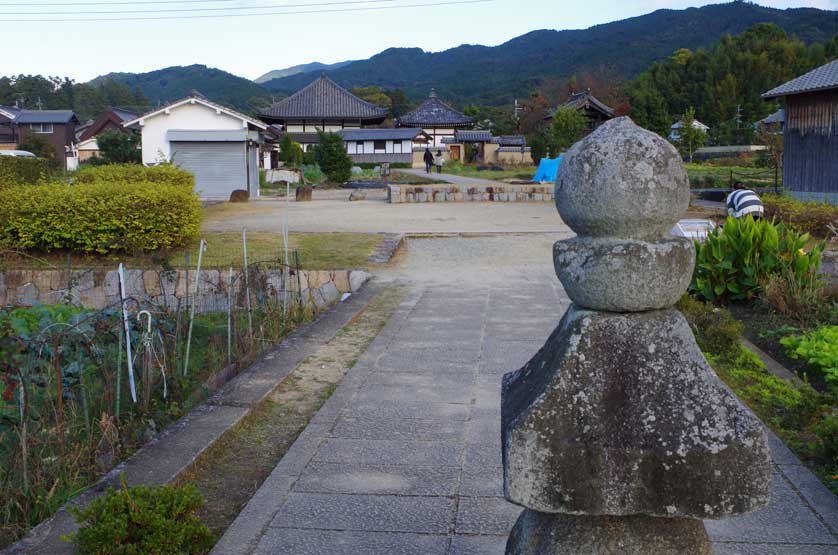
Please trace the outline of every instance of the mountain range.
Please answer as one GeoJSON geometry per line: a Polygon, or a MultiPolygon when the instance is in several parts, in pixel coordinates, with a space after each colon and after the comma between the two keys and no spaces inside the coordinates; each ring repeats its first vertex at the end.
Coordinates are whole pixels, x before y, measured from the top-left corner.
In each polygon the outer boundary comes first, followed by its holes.
{"type": "Polygon", "coordinates": [[[304,73],[319,71],[323,72],[338,69],[349,64],[353,63],[353,61],[344,61],[332,64],[325,64],[317,62],[292,66],[287,68],[270,71],[255,79],[254,82],[260,84],[276,79],[304,73]]]}
{"type": "Polygon", "coordinates": [[[757,23],[772,22],[805,42],[824,42],[838,34],[838,12],[812,8],[774,9],[742,1],[679,10],[662,9],[641,16],[599,25],[583,30],[536,30],[497,46],[463,45],[440,52],[427,52],[418,48],[390,48],[366,60],[327,65],[316,62],[265,74],[259,84],[223,71],[200,65],[168,68],[142,74],[112,73],[105,76],[132,87],[139,87],[154,104],[177,99],[196,89],[212,99],[239,109],[254,112],[269,104],[272,98],[288,95],[310,83],[315,77],[314,72],[326,71],[333,80],[348,88],[374,85],[387,89],[401,88],[413,100],[425,97],[433,86],[441,96],[460,105],[469,104],[500,105],[525,96],[540,86],[586,73],[617,81],[629,79],[680,48],[696,49],[714,44],[725,34],[735,35],[757,23]]]}

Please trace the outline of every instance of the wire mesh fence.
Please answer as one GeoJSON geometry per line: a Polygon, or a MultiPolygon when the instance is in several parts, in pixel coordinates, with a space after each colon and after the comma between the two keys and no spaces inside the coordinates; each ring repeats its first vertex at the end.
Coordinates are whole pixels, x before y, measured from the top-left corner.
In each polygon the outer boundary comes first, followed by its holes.
{"type": "Polygon", "coordinates": [[[24,285],[13,283],[14,271],[6,271],[0,322],[0,487],[0,548],[22,535],[30,527],[51,514],[66,501],[208,395],[219,373],[233,374],[313,314],[315,306],[297,252],[277,249],[273,257],[250,260],[244,236],[240,263],[221,266],[200,246],[197,251],[177,253],[181,266],[133,268],[125,266],[73,269],[72,258],[63,269],[29,270],[24,285]]]}

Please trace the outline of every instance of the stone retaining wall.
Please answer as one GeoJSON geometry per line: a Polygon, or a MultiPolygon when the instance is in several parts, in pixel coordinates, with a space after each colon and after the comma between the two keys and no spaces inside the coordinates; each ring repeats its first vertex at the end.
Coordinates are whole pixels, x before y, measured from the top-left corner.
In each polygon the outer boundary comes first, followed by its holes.
{"type": "Polygon", "coordinates": [[[529,184],[515,185],[501,183],[497,185],[480,185],[474,186],[450,184],[444,185],[399,186],[391,185],[388,189],[388,202],[393,203],[450,202],[471,202],[475,201],[492,202],[548,202],[554,199],[554,185],[529,184]]]}
{"type": "MultiPolygon", "coordinates": [[[[93,309],[101,309],[119,303],[119,281],[117,270],[15,270],[0,272],[0,305],[58,304],[68,301],[93,309]]],[[[194,297],[196,271],[189,271],[188,280],[185,270],[151,270],[125,269],[126,295],[141,302],[173,307],[186,298],[188,285],[189,296],[194,297]]],[[[299,299],[301,292],[303,300],[321,308],[339,299],[342,294],[356,292],[370,277],[369,273],[359,270],[334,270],[330,271],[302,270],[298,274],[292,270],[288,276],[287,289],[293,299],[299,299]]],[[[227,272],[209,268],[201,272],[196,311],[227,310],[227,272]]],[[[251,273],[251,286],[276,298],[284,293],[286,286],[284,273],[278,269],[251,273]]],[[[241,291],[243,284],[236,280],[233,291],[241,291]]]]}

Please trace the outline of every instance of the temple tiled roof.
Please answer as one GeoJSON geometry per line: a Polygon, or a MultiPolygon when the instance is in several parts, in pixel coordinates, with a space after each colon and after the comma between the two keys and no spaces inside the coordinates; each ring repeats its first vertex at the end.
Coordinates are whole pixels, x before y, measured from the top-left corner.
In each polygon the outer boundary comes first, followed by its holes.
{"type": "Polygon", "coordinates": [[[275,103],[265,112],[260,117],[267,120],[312,119],[384,120],[387,115],[387,110],[357,97],[322,74],[317,80],[287,98],[275,103]]]}
{"type": "MultiPolygon", "coordinates": [[[[577,110],[588,108],[593,108],[609,118],[614,116],[615,110],[602,102],[592,95],[586,90],[581,92],[573,93],[570,97],[561,107],[577,110]]],[[[545,119],[552,119],[554,113],[550,113],[545,119]]]]}
{"type": "Polygon", "coordinates": [[[421,127],[425,128],[434,127],[467,127],[473,125],[473,120],[469,117],[451,107],[438,98],[434,90],[432,88],[430,95],[419,107],[399,118],[398,125],[404,127],[421,127]]]}
{"type": "Polygon", "coordinates": [[[475,131],[466,131],[458,130],[455,134],[455,139],[459,142],[489,142],[493,140],[493,137],[490,131],[477,130],[475,131]]]}
{"type": "Polygon", "coordinates": [[[492,142],[499,145],[504,146],[511,146],[518,147],[526,145],[526,138],[522,135],[501,135],[493,138],[492,142]]]}
{"type": "Polygon", "coordinates": [[[783,96],[813,92],[838,88],[838,60],[834,60],[809,72],[768,91],[761,96],[767,99],[783,96]]]}

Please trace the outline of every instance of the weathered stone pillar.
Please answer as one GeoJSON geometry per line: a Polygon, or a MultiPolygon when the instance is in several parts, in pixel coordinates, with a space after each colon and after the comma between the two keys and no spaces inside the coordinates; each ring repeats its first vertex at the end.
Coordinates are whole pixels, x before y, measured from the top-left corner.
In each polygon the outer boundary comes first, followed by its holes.
{"type": "Polygon", "coordinates": [[[563,219],[579,236],[555,243],[554,258],[557,274],[573,303],[543,348],[523,368],[504,376],[502,396],[502,430],[505,497],[526,508],[511,533],[506,550],[507,555],[587,555],[608,554],[677,555],[710,554],[711,547],[701,519],[721,518],[763,508],[770,497],[770,461],[767,439],[761,424],[717,378],[701,353],[685,318],[673,306],[689,285],[695,258],[692,242],[667,235],[689,204],[688,180],[680,156],[668,142],[624,117],[609,121],[572,148],[562,160],[554,200],[563,219]]]}

